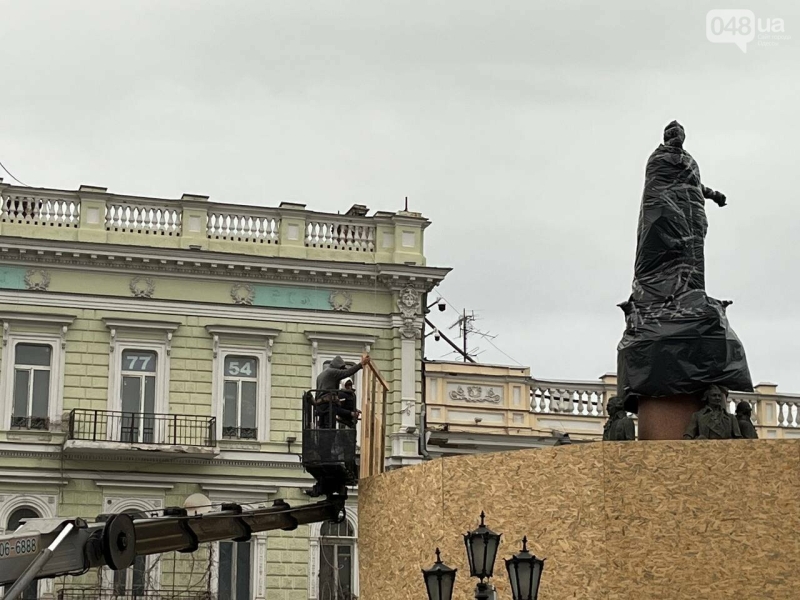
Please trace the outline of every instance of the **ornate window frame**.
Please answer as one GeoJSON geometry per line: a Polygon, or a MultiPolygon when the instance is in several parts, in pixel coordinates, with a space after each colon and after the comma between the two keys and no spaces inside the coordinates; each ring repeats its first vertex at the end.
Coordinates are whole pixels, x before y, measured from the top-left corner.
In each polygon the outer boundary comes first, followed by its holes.
{"type": "Polygon", "coordinates": [[[275,340],[281,332],[277,329],[265,328],[237,327],[218,325],[207,325],[206,329],[213,339],[212,388],[212,415],[216,418],[217,440],[222,440],[223,423],[222,422],[224,395],[224,365],[226,356],[231,355],[255,356],[258,360],[258,367],[256,417],[257,439],[243,441],[264,442],[269,441],[271,422],[272,354],[275,340]]]}
{"type": "MultiPolygon", "coordinates": [[[[250,541],[251,545],[251,599],[256,600],[266,600],[266,575],[268,532],[259,532],[253,534],[250,541]]],[[[211,503],[216,505],[225,502],[230,502],[249,505],[249,508],[254,508],[258,505],[268,506],[270,501],[266,498],[266,494],[277,492],[277,488],[263,493],[244,491],[236,487],[227,488],[215,486],[203,486],[211,503]]],[[[209,543],[209,551],[211,552],[209,585],[213,595],[216,596],[219,585],[219,542],[209,543]]]]}
{"type": "Polygon", "coordinates": [[[0,393],[4,399],[0,404],[0,429],[9,431],[13,412],[14,356],[14,347],[20,343],[43,344],[49,345],[53,348],[51,359],[48,416],[51,430],[62,419],[65,362],[66,336],[69,326],[76,320],[74,315],[53,315],[29,313],[0,312],[0,320],[3,328],[2,353],[0,368],[0,393]],[[50,332],[27,332],[17,330],[20,324],[36,325],[39,329],[50,329],[50,332]]]}
{"type": "MultiPolygon", "coordinates": [[[[129,510],[141,511],[147,513],[163,510],[164,501],[159,498],[130,497],[126,496],[103,496],[103,513],[119,513],[129,510]]],[[[145,592],[159,591],[161,583],[161,568],[160,555],[151,555],[146,557],[146,571],[150,574],[145,583],[145,592]]],[[[104,566],[101,570],[101,584],[103,590],[112,590],[114,583],[114,571],[104,566]]]]}
{"type": "MultiPolygon", "coordinates": [[[[321,529],[323,523],[315,523],[310,525],[309,540],[309,563],[308,596],[308,600],[319,600],[320,551],[321,529]]],[[[345,510],[347,520],[353,530],[355,541],[353,549],[353,593],[357,598],[360,594],[359,567],[358,526],[358,512],[356,507],[347,505],[345,510]]]]}
{"type": "Polygon", "coordinates": [[[169,410],[169,393],[171,344],[174,332],[180,327],[180,323],[131,319],[104,318],[105,325],[110,330],[110,340],[109,347],[110,357],[108,385],[108,411],[121,411],[122,355],[125,350],[138,350],[155,351],[157,356],[155,413],[167,414],[169,410]]]}

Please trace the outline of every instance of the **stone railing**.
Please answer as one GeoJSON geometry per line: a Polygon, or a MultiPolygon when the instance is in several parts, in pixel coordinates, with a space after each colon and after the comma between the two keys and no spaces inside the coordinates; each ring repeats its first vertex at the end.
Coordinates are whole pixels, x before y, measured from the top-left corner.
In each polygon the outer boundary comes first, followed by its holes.
{"type": "Polygon", "coordinates": [[[280,214],[256,214],[252,212],[213,211],[208,213],[207,232],[208,239],[242,242],[258,244],[278,244],[280,240],[280,214]]]}
{"type": "Polygon", "coordinates": [[[374,225],[344,220],[326,220],[307,222],[305,244],[310,247],[338,250],[348,250],[360,252],[375,252],[376,229],[374,225]]]}
{"type": "Polygon", "coordinates": [[[105,188],[82,186],[76,191],[53,190],[6,185],[0,180],[0,235],[6,236],[186,249],[318,260],[349,261],[423,265],[423,231],[429,223],[420,214],[407,212],[380,212],[368,217],[363,206],[356,206],[346,214],[331,214],[308,211],[304,204],[282,203],[278,208],[211,203],[207,197],[185,194],[179,199],[163,199],[109,194],[105,188]]]}
{"type": "Polygon", "coordinates": [[[73,198],[65,198],[58,195],[44,194],[28,192],[25,187],[20,191],[5,190],[0,192],[0,223],[62,228],[77,228],[80,224],[80,201],[73,198]]]}
{"type": "Polygon", "coordinates": [[[181,220],[182,214],[180,210],[161,203],[138,200],[136,201],[126,201],[110,202],[106,204],[105,226],[107,231],[112,232],[142,234],[161,236],[177,237],[181,235],[181,220]]]}
{"type": "Polygon", "coordinates": [[[608,399],[614,394],[614,388],[599,382],[563,382],[539,380],[532,380],[530,391],[530,411],[535,413],[588,416],[595,416],[602,417],[606,415],[606,407],[608,399]]]}

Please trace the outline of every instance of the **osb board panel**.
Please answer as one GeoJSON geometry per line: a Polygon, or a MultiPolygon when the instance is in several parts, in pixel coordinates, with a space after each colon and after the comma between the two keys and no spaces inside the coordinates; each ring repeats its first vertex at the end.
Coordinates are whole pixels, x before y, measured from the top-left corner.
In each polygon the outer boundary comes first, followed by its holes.
{"type": "Polygon", "coordinates": [[[410,600],[425,597],[420,570],[433,564],[435,546],[441,547],[444,561],[459,569],[455,599],[472,599],[474,582],[469,580],[462,534],[477,525],[481,509],[487,512],[487,525],[504,535],[494,574],[500,598],[511,598],[502,559],[517,551],[523,535],[528,534],[533,552],[547,558],[540,599],[647,600],[763,600],[800,598],[793,575],[800,558],[800,440],[741,440],[602,443],[444,459],[368,479],[359,493],[361,600],[410,600]]]}
{"type": "Polygon", "coordinates": [[[361,597],[365,597],[364,585],[372,585],[374,590],[373,597],[389,599],[404,597],[396,594],[408,587],[408,598],[415,598],[413,586],[405,586],[405,582],[417,582],[421,580],[420,565],[432,562],[433,550],[442,541],[442,461],[433,461],[413,468],[401,469],[372,477],[360,482],[358,515],[359,525],[359,556],[361,597]],[[384,593],[388,580],[396,583],[392,593],[384,593]],[[361,501],[364,494],[371,499],[367,502],[361,501]],[[370,532],[366,537],[362,535],[362,529],[370,532]],[[370,580],[370,574],[378,577],[370,580]],[[390,573],[387,578],[381,575],[390,573]]]}

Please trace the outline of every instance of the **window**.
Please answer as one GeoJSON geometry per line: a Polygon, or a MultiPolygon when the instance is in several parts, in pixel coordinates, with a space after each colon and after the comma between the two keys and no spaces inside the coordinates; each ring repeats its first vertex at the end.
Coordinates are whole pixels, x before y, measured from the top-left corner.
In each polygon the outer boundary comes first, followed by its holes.
{"type": "MultiPolygon", "coordinates": [[[[147,560],[147,556],[136,556],[133,565],[126,569],[113,571],[112,593],[114,598],[135,598],[144,596],[149,587],[147,580],[149,574],[147,560]]],[[[139,514],[141,511],[134,509],[128,509],[121,512],[133,515],[139,514]]]]}
{"type": "Polygon", "coordinates": [[[13,404],[11,422],[11,429],[48,429],[49,425],[48,413],[49,415],[51,371],[53,350],[52,346],[45,344],[16,343],[14,349],[14,363],[13,404]]]}
{"type": "Polygon", "coordinates": [[[147,587],[146,582],[147,573],[146,556],[136,556],[133,565],[127,569],[114,571],[113,578],[113,596],[125,598],[144,596],[147,587]]]}
{"type": "Polygon", "coordinates": [[[221,440],[270,441],[271,395],[271,374],[273,349],[276,337],[280,334],[279,330],[255,327],[238,327],[223,325],[207,325],[206,329],[213,339],[213,388],[212,395],[213,409],[212,413],[216,420],[217,438],[221,440]]]}
{"type": "Polygon", "coordinates": [[[224,371],[222,425],[222,434],[224,438],[233,439],[257,439],[257,430],[256,419],[257,411],[259,359],[252,356],[226,355],[224,362],[224,371]]]}
{"type": "Polygon", "coordinates": [[[354,598],[355,588],[355,549],[356,541],[353,528],[346,519],[340,523],[334,523],[326,522],[322,524],[319,545],[320,558],[319,567],[319,600],[350,600],[354,598]]]}
{"type": "MultiPolygon", "coordinates": [[[[93,590],[90,600],[141,600],[145,598],[161,598],[156,591],[160,588],[161,574],[161,555],[150,555],[135,557],[133,564],[126,569],[117,571],[106,566],[101,569],[99,589],[93,590]]],[[[127,496],[104,496],[102,505],[106,513],[128,513],[133,519],[154,516],[163,508],[163,500],[156,498],[144,498],[127,496]]],[[[81,600],[89,600],[89,595],[82,595],[81,600]]]]}
{"type": "Polygon", "coordinates": [[[251,561],[252,547],[250,542],[219,542],[218,584],[218,600],[250,600],[252,560],[251,561]]]}
{"type": "MultiPolygon", "coordinates": [[[[6,530],[9,533],[13,532],[21,525],[23,520],[41,517],[38,513],[28,507],[25,507],[14,510],[9,517],[6,530]]],[[[38,599],[38,581],[33,581],[24,589],[20,598],[23,600],[34,600],[38,599]]],[[[6,593],[12,586],[6,586],[6,593]]]]}
{"type": "Polygon", "coordinates": [[[46,308],[42,307],[40,312],[32,313],[0,312],[3,332],[3,343],[0,349],[0,429],[45,431],[61,421],[63,409],[63,380],[67,332],[75,317],[70,315],[59,315],[46,312],[46,308]],[[22,330],[33,326],[42,331],[36,333],[22,330]]]}
{"type": "Polygon", "coordinates": [[[153,443],[154,439],[156,395],[156,385],[158,356],[155,351],[127,349],[122,352],[121,378],[121,406],[122,410],[121,427],[121,441],[131,443],[137,442],[146,443],[153,443]]]}

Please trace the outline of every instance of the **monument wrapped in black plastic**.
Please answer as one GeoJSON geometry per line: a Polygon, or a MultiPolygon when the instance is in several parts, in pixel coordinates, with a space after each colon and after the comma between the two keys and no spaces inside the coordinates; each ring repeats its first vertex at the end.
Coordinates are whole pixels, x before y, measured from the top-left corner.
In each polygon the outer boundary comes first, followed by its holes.
{"type": "Polygon", "coordinates": [[[620,305],[626,316],[626,330],[618,346],[618,395],[624,399],[627,411],[638,412],[641,398],[668,401],[676,396],[699,395],[713,383],[735,391],[752,391],[752,384],[743,345],[730,326],[726,314],[728,302],[708,297],[705,291],[704,242],[708,225],[704,205],[706,197],[725,207],[726,196],[702,185],[697,163],[683,147],[684,128],[674,120],[664,130],[664,142],[649,157],[639,220],[633,289],[629,300],[620,305]]]}

